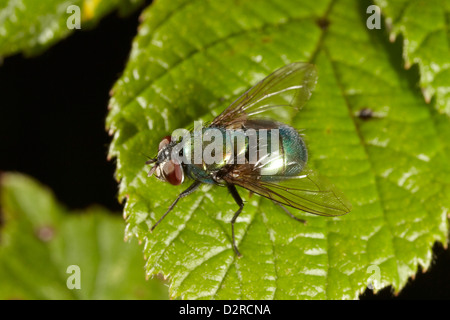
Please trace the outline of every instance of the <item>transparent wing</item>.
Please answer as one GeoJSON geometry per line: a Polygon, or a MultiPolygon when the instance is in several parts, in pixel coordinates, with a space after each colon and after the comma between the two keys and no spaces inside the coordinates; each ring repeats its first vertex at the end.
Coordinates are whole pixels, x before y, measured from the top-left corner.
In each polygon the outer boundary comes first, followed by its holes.
{"type": "Polygon", "coordinates": [[[311,64],[300,62],[295,62],[280,68],[251,88],[236,100],[218,116],[212,121],[211,126],[219,126],[229,128],[239,127],[243,123],[250,117],[278,107],[292,107],[297,109],[301,108],[310,97],[317,80],[316,68],[311,64]]]}
{"type": "Polygon", "coordinates": [[[325,216],[336,216],[343,215],[351,211],[352,207],[350,202],[346,199],[342,192],[335,188],[333,184],[310,169],[303,170],[301,175],[288,177],[272,176],[259,176],[253,165],[244,164],[246,165],[237,165],[233,171],[224,178],[228,183],[238,185],[255,193],[284,205],[305,211],[313,214],[325,216]],[[266,181],[271,179],[274,181],[266,181]]]}

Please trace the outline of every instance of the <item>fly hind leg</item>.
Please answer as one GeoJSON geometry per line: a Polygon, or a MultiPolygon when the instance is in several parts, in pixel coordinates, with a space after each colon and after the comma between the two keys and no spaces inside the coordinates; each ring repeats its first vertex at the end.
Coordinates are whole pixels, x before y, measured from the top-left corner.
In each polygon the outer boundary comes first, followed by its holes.
{"type": "Polygon", "coordinates": [[[239,208],[235,213],[231,221],[232,237],[233,248],[237,256],[240,257],[242,256],[239,251],[236,244],[235,237],[234,228],[234,224],[237,218],[242,211],[244,206],[244,203],[242,199],[237,191],[235,186],[230,184],[229,186],[228,184],[228,189],[236,203],[239,205],[239,208]]]}
{"type": "Polygon", "coordinates": [[[307,222],[308,221],[298,218],[291,213],[286,207],[279,203],[275,201],[273,201],[275,204],[282,208],[285,213],[295,220],[301,222],[301,223],[306,224],[307,222]]]}

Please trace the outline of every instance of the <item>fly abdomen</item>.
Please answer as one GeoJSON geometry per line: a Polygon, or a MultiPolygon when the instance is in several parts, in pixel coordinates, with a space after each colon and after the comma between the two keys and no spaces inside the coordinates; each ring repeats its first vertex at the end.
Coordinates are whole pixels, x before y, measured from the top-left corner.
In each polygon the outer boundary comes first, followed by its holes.
{"type": "Polygon", "coordinates": [[[228,130],[221,128],[204,128],[201,141],[198,135],[193,135],[190,143],[183,148],[184,154],[191,154],[191,162],[185,165],[188,175],[192,178],[207,183],[215,183],[214,177],[217,172],[232,170],[233,166],[245,164],[251,166],[254,175],[260,175],[262,180],[277,180],[287,176],[295,176],[301,172],[307,161],[307,151],[305,143],[297,131],[293,128],[284,124],[267,120],[252,120],[244,129],[228,130]],[[192,156],[195,142],[201,144],[202,156],[201,161],[194,162],[199,159],[192,156]]]}
{"type": "Polygon", "coordinates": [[[260,132],[259,147],[260,152],[258,162],[255,169],[258,169],[262,180],[273,181],[289,176],[296,176],[302,171],[307,161],[307,151],[305,143],[297,131],[292,127],[285,125],[280,125],[278,128],[269,130],[267,134],[267,144],[264,146],[264,141],[263,132],[260,132]],[[266,155],[263,151],[265,146],[267,148],[266,155]]]}

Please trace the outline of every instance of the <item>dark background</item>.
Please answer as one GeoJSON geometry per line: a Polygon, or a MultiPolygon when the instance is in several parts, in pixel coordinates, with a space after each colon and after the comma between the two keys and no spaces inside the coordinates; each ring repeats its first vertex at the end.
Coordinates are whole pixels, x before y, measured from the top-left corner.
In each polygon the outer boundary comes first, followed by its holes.
{"type": "MultiPolygon", "coordinates": [[[[110,138],[104,129],[110,90],[124,68],[131,48],[131,44],[137,30],[139,12],[125,18],[120,18],[114,13],[103,19],[97,28],[87,31],[79,31],[54,46],[41,55],[33,58],[24,58],[20,54],[6,59],[0,69],[0,171],[19,171],[34,177],[54,191],[58,199],[70,209],[82,209],[96,202],[120,214],[122,208],[117,201],[117,184],[113,177],[115,164],[106,160],[107,151],[110,138]]],[[[435,259],[430,269],[425,273],[419,272],[414,281],[410,281],[397,297],[392,296],[392,288],[386,288],[375,296],[369,289],[363,294],[362,299],[450,299],[450,253],[439,245],[434,246],[435,259]]]]}

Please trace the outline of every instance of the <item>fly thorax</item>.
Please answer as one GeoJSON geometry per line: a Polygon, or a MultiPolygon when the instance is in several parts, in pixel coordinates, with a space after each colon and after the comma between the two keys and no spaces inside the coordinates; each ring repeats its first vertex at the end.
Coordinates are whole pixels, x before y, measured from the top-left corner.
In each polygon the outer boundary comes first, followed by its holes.
{"type": "Polygon", "coordinates": [[[160,150],[157,157],[157,161],[158,163],[162,163],[168,160],[171,160],[171,149],[173,149],[169,146],[166,147],[160,150]]]}

